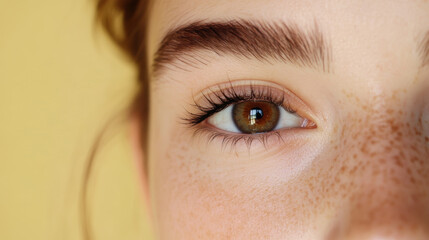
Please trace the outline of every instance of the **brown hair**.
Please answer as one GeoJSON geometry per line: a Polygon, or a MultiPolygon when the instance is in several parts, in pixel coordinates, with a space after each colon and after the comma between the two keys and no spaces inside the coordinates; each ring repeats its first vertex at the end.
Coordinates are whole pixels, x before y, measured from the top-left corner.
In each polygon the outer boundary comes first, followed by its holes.
{"type": "Polygon", "coordinates": [[[144,104],[147,104],[148,92],[148,69],[146,57],[146,24],[148,17],[149,0],[97,0],[96,15],[97,20],[115,43],[134,61],[138,68],[138,81],[140,85],[140,91],[136,98],[135,107],[132,111],[137,111],[141,117],[148,116],[141,110],[147,110],[144,104]]]}
{"type": "MultiPolygon", "coordinates": [[[[146,57],[146,24],[148,17],[149,0],[96,0],[96,23],[101,25],[102,27],[109,36],[137,66],[138,70],[138,77],[139,89],[131,106],[128,112],[129,116],[138,117],[141,123],[141,138],[142,148],[146,145],[147,121],[149,106],[148,101],[149,97],[148,84],[148,69],[146,57]]],[[[88,184],[90,180],[95,157],[103,139],[104,134],[111,123],[109,120],[96,139],[93,147],[88,157],[84,171],[81,201],[81,222],[83,238],[87,240],[93,239],[90,217],[88,211],[87,203],[88,189],[88,184]]],[[[144,169],[147,170],[147,162],[144,162],[144,169]]]]}

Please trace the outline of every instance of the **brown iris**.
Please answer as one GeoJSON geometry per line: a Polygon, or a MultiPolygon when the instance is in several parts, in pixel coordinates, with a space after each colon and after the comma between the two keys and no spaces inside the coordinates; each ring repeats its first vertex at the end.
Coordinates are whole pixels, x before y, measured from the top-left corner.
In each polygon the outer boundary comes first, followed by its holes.
{"type": "Polygon", "coordinates": [[[241,132],[249,134],[267,132],[273,130],[276,126],[278,122],[280,114],[278,106],[273,103],[264,101],[249,101],[240,103],[234,105],[232,111],[232,117],[236,126],[241,132]]]}

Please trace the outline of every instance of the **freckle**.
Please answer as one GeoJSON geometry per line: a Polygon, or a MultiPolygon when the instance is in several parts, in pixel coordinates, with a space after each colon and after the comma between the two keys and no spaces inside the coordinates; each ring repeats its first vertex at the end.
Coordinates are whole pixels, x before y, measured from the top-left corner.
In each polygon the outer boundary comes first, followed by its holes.
{"type": "Polygon", "coordinates": [[[393,176],[392,180],[395,184],[399,184],[400,182],[398,178],[394,177],[393,176]]]}
{"type": "Polygon", "coordinates": [[[350,174],[354,174],[356,172],[357,168],[357,166],[355,166],[350,170],[350,174]]]}
{"type": "Polygon", "coordinates": [[[341,138],[344,139],[344,138],[346,134],[345,135],[345,130],[346,129],[342,128],[341,133],[341,138]]]}
{"type": "Polygon", "coordinates": [[[425,138],[425,142],[429,142],[429,137],[426,136],[425,138]]]}
{"type": "Polygon", "coordinates": [[[400,129],[399,128],[397,125],[391,125],[391,131],[396,132],[400,129]]]}
{"type": "Polygon", "coordinates": [[[312,183],[311,184],[310,182],[309,187],[312,192],[314,191],[314,187],[312,183]]]}
{"type": "Polygon", "coordinates": [[[373,169],[373,175],[379,175],[380,171],[377,167],[376,169],[373,169]]]}
{"type": "Polygon", "coordinates": [[[402,151],[399,152],[399,157],[402,159],[406,158],[405,157],[405,153],[402,151]]]}
{"type": "Polygon", "coordinates": [[[397,156],[395,156],[395,164],[399,167],[403,167],[403,163],[401,162],[397,156]]]}
{"type": "MultiPolygon", "coordinates": [[[[336,183],[337,182],[340,182],[340,179],[338,175],[336,175],[334,179],[336,183]]],[[[334,181],[332,184],[331,182],[331,187],[336,185],[335,184],[334,181]]]]}

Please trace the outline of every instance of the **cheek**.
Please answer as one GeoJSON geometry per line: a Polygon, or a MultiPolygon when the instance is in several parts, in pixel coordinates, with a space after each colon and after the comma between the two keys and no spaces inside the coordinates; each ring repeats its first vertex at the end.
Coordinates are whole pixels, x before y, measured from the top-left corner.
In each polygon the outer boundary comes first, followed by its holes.
{"type": "Polygon", "coordinates": [[[342,226],[344,233],[381,229],[379,233],[389,234],[398,229],[411,229],[424,223],[429,213],[427,206],[428,199],[429,169],[427,160],[429,156],[428,146],[422,121],[423,115],[420,110],[413,106],[414,102],[408,106],[403,98],[393,96],[385,98],[379,105],[377,99],[371,99],[368,104],[354,100],[359,103],[355,111],[351,111],[345,118],[347,124],[341,124],[332,138],[332,157],[321,160],[320,185],[325,187],[321,196],[331,215],[337,222],[332,224],[347,224],[347,227],[342,226]]]}
{"type": "MultiPolygon", "coordinates": [[[[283,180],[281,174],[276,178],[259,176],[255,179],[248,171],[249,166],[244,165],[242,170],[230,172],[228,166],[219,166],[220,162],[227,164],[228,161],[237,161],[232,157],[226,160],[213,157],[209,154],[195,150],[189,136],[179,133],[168,147],[168,151],[158,156],[163,158],[153,159],[152,190],[158,219],[159,231],[163,239],[248,239],[252,238],[267,239],[279,239],[285,235],[299,238],[309,233],[309,229],[314,228],[317,221],[317,212],[321,212],[321,206],[317,205],[318,198],[316,189],[317,179],[308,172],[301,175],[306,177],[297,177],[288,182],[283,180]]],[[[257,169],[254,171],[267,171],[274,172],[274,170],[257,169]]]]}

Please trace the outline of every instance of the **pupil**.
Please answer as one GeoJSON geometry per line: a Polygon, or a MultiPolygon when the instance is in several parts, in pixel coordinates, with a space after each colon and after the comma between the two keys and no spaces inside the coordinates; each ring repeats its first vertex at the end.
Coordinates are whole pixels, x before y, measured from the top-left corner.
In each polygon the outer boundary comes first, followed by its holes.
{"type": "Polygon", "coordinates": [[[250,119],[250,124],[253,125],[257,122],[255,121],[258,120],[262,118],[263,117],[263,113],[262,109],[256,107],[256,108],[251,109],[250,112],[249,121],[250,119]]]}

